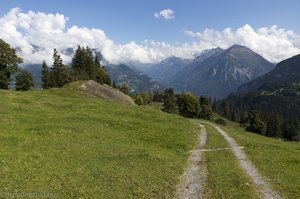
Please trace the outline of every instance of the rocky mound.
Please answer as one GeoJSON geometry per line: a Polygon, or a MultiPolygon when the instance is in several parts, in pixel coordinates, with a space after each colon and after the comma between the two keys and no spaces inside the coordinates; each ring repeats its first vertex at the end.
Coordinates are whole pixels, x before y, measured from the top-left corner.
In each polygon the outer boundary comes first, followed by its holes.
{"type": "Polygon", "coordinates": [[[135,104],[132,98],[120,91],[111,87],[106,85],[102,85],[92,80],[90,80],[83,83],[78,87],[80,91],[82,91],[87,94],[97,98],[103,99],[107,101],[115,102],[130,105],[135,105],[135,104]]]}

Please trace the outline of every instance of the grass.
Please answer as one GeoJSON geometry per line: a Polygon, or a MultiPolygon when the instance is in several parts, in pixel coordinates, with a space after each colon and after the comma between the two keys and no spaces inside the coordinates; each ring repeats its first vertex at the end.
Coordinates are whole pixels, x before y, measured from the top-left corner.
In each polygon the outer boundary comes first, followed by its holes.
{"type": "Polygon", "coordinates": [[[260,171],[266,179],[270,179],[273,188],[279,192],[284,198],[300,198],[300,142],[286,142],[279,139],[269,138],[259,135],[252,133],[247,132],[234,123],[228,122],[226,127],[220,127],[225,130],[236,140],[238,144],[245,147],[245,151],[249,158],[260,171]]]}
{"type": "Polygon", "coordinates": [[[115,104],[87,97],[73,91],[69,88],[40,91],[17,92],[0,90],[0,168],[0,193],[5,194],[12,192],[53,192],[60,198],[173,198],[175,186],[186,164],[187,152],[193,148],[197,135],[196,127],[187,120],[175,115],[166,114],[148,107],[138,107],[115,104]]]}
{"type": "MultiPolygon", "coordinates": [[[[206,161],[209,174],[207,183],[206,188],[207,191],[206,198],[222,198],[226,199],[237,198],[258,198],[254,190],[251,186],[248,177],[246,177],[244,173],[240,167],[238,161],[235,157],[231,150],[224,150],[220,151],[209,151],[205,152],[206,161]]],[[[221,148],[225,148],[230,147],[228,143],[224,140],[223,136],[218,133],[212,126],[205,124],[208,132],[208,138],[206,148],[210,149],[221,148]]]]}

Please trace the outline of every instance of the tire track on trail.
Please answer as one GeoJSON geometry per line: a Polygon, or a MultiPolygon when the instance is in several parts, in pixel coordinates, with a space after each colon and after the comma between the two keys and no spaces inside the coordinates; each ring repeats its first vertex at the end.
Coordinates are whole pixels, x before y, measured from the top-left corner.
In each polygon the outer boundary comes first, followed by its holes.
{"type": "Polygon", "coordinates": [[[188,165],[182,176],[180,177],[180,181],[178,185],[177,186],[177,191],[176,189],[178,199],[199,199],[203,198],[204,192],[204,183],[206,180],[208,174],[207,169],[205,165],[205,161],[203,153],[205,153],[200,149],[204,149],[207,139],[207,133],[206,129],[204,125],[199,124],[201,128],[198,140],[199,140],[198,144],[195,149],[196,150],[191,151],[191,152],[188,159],[188,165]]]}
{"type": "Polygon", "coordinates": [[[267,182],[252,163],[247,157],[246,154],[243,149],[239,146],[238,145],[234,139],[228,135],[229,134],[216,125],[206,122],[200,121],[203,123],[208,124],[214,127],[224,138],[229,144],[232,148],[232,150],[238,160],[241,167],[247,174],[250,178],[252,182],[255,186],[256,188],[259,192],[262,198],[267,199],[281,199],[280,195],[275,191],[271,189],[267,182]]]}

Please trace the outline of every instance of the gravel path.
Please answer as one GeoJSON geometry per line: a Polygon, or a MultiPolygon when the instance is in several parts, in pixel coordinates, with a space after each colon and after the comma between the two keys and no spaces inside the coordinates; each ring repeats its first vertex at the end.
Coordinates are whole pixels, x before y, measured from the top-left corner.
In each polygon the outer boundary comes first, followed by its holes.
{"type": "Polygon", "coordinates": [[[206,165],[205,167],[204,160],[203,151],[200,149],[204,149],[207,138],[207,132],[205,128],[205,126],[199,124],[201,128],[201,130],[199,136],[199,142],[195,150],[191,151],[190,155],[188,159],[188,166],[181,177],[180,180],[179,184],[177,186],[177,198],[180,199],[198,199],[203,198],[204,189],[203,185],[208,175],[206,165]]]}
{"type": "Polygon", "coordinates": [[[210,123],[206,122],[204,123],[206,123],[213,126],[225,139],[230,145],[235,155],[239,161],[240,165],[251,179],[256,188],[260,193],[263,199],[279,199],[281,198],[278,193],[277,193],[269,187],[268,183],[267,182],[262,176],[256,168],[247,157],[243,149],[239,147],[235,140],[231,137],[223,130],[219,127],[210,123]]]}

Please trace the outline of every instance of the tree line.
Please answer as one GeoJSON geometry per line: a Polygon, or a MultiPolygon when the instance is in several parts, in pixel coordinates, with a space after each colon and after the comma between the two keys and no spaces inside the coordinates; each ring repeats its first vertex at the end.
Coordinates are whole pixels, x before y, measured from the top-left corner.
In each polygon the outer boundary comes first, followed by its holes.
{"type": "MultiPolygon", "coordinates": [[[[42,88],[47,89],[57,87],[57,88],[61,87],[70,82],[80,80],[93,80],[101,84],[106,84],[111,85],[110,78],[106,70],[100,63],[97,56],[95,56],[91,49],[87,46],[88,47],[82,47],[78,45],[78,47],[73,57],[72,62],[70,66],[63,63],[61,56],[58,50],[54,49],[53,56],[53,62],[52,67],[48,67],[47,63],[43,60],[42,67],[42,88]]],[[[16,90],[28,90],[35,87],[34,76],[26,70],[18,67],[18,64],[24,63],[23,62],[22,58],[18,57],[14,48],[13,48],[7,43],[0,38],[0,89],[9,89],[10,86],[15,87],[16,90]]]]}
{"type": "Polygon", "coordinates": [[[299,107],[296,106],[291,103],[288,98],[283,98],[276,96],[261,96],[258,98],[253,96],[254,101],[250,96],[252,95],[251,92],[247,98],[237,99],[232,96],[224,100],[220,100],[216,102],[215,109],[214,111],[224,117],[230,120],[238,123],[248,131],[270,137],[282,138],[286,140],[296,141],[300,141],[300,130],[298,112],[299,107]]]}
{"type": "Polygon", "coordinates": [[[101,84],[111,85],[110,78],[106,70],[100,63],[97,56],[94,55],[92,51],[88,46],[86,48],[78,45],[78,47],[73,57],[72,62],[70,66],[64,64],[60,54],[56,49],[54,49],[53,58],[53,63],[52,67],[48,67],[45,61],[43,61],[42,66],[42,88],[47,89],[57,87],[61,87],[68,83],[79,80],[93,80],[101,84]]]}
{"type": "Polygon", "coordinates": [[[162,111],[173,114],[178,114],[184,117],[191,118],[198,118],[210,120],[213,119],[213,115],[212,105],[213,107],[212,99],[205,96],[198,97],[191,93],[187,92],[179,94],[175,94],[174,90],[171,88],[166,88],[163,92],[157,91],[151,92],[147,91],[140,93],[136,94],[132,96],[135,100],[136,104],[140,105],[144,105],[149,104],[153,102],[158,102],[162,103],[162,111]]]}

